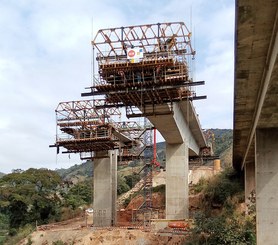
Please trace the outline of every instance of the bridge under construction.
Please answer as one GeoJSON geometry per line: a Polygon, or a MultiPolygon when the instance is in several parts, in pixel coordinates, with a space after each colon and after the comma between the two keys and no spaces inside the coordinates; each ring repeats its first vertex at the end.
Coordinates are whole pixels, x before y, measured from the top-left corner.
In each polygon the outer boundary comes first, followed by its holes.
{"type": "Polygon", "coordinates": [[[152,203],[151,205],[152,168],[156,161],[155,145],[153,141],[152,130],[158,129],[166,141],[166,219],[183,219],[188,218],[188,160],[189,156],[201,157],[210,155],[210,149],[207,144],[196,113],[192,104],[193,100],[207,98],[196,94],[195,87],[204,84],[204,81],[193,81],[191,63],[194,58],[195,52],[191,44],[191,33],[183,22],[171,22],[145,25],[132,26],[104,29],[98,31],[92,43],[94,58],[98,67],[98,73],[93,75],[92,85],[81,96],[91,96],[92,100],[85,100],[66,102],[61,102],[56,109],[57,125],[57,134],[55,146],[58,153],[61,148],[67,149],[62,153],[79,153],[82,160],[94,160],[94,209],[95,213],[94,222],[96,226],[107,226],[116,225],[116,213],[117,163],[127,162],[136,159],[143,159],[145,164],[145,199],[143,207],[147,218],[146,227],[151,219],[152,203]],[[121,115],[124,110],[127,120],[121,120],[121,115]],[[139,123],[139,117],[144,117],[143,123],[139,123]],[[135,118],[134,122],[129,120],[135,118]]]}

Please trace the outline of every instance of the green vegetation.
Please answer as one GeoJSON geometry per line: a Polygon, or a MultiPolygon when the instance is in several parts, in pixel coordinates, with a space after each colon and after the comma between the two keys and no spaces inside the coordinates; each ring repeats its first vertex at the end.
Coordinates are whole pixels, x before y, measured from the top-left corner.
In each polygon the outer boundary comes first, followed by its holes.
{"type": "Polygon", "coordinates": [[[92,181],[89,179],[82,182],[77,183],[77,184],[72,186],[68,191],[65,191],[61,192],[61,194],[64,199],[63,205],[66,207],[70,207],[73,210],[83,205],[89,204],[92,203],[93,194],[92,190],[92,181]]]}
{"type": "Polygon", "coordinates": [[[134,187],[138,181],[140,181],[141,178],[139,174],[135,173],[131,173],[131,174],[125,176],[118,172],[117,178],[118,176],[117,182],[118,180],[117,187],[117,194],[120,195],[128,191],[134,187]]]}
{"type": "MultiPolygon", "coordinates": [[[[230,147],[232,146],[233,140],[233,130],[231,129],[207,129],[212,132],[214,136],[214,154],[216,155],[220,155],[226,150],[230,147]]],[[[158,143],[157,144],[157,161],[162,165],[160,166],[165,167],[165,160],[166,156],[165,151],[166,147],[165,142],[160,142],[158,143]]]]}
{"type": "Polygon", "coordinates": [[[136,184],[137,183],[139,182],[141,178],[139,174],[135,173],[131,174],[126,176],[124,176],[126,184],[128,185],[131,190],[136,184]]]}
{"type": "Polygon", "coordinates": [[[143,165],[143,163],[137,160],[136,160],[132,162],[131,162],[127,165],[118,166],[118,173],[122,175],[123,176],[131,175],[132,174],[137,173],[142,169],[143,165]]]}
{"type": "Polygon", "coordinates": [[[129,197],[124,200],[123,207],[126,208],[129,204],[133,197],[134,199],[135,195],[130,195],[129,197]]]}
{"type": "Polygon", "coordinates": [[[24,172],[17,172],[6,175],[0,179],[0,212],[9,216],[9,228],[18,228],[27,224],[35,224],[36,220],[40,224],[45,223],[52,219],[54,220],[59,214],[60,199],[57,195],[56,191],[61,181],[61,179],[59,175],[53,171],[45,169],[34,169],[32,168],[24,172]]]}
{"type": "Polygon", "coordinates": [[[195,215],[194,222],[195,226],[192,229],[192,239],[185,244],[251,244],[256,244],[255,237],[255,219],[254,215],[245,215],[244,210],[238,210],[238,208],[244,200],[244,193],[241,179],[233,169],[227,169],[218,175],[208,180],[203,179],[196,185],[192,188],[197,192],[202,191],[204,194],[203,207],[203,211],[195,215]]]}
{"type": "Polygon", "coordinates": [[[0,245],[4,243],[6,237],[9,231],[9,222],[8,215],[7,215],[0,213],[0,245]]]}
{"type": "Polygon", "coordinates": [[[117,195],[120,195],[130,190],[130,188],[126,182],[125,178],[122,175],[118,174],[117,177],[117,195]]]}
{"type": "Polygon", "coordinates": [[[152,192],[155,193],[159,192],[160,193],[165,194],[165,188],[166,188],[165,184],[161,184],[163,185],[159,185],[155,187],[154,186],[152,192]]]}
{"type": "MultiPolygon", "coordinates": [[[[32,225],[27,224],[27,225],[21,227],[17,229],[13,228],[10,231],[10,233],[8,237],[6,237],[3,243],[3,244],[8,245],[12,245],[17,244],[23,239],[27,237],[35,230],[34,226],[32,225]]],[[[29,236],[28,240],[27,244],[32,244],[31,238],[29,236]]]]}
{"type": "Polygon", "coordinates": [[[204,186],[204,192],[206,197],[206,201],[211,204],[218,205],[224,205],[229,197],[232,197],[236,195],[240,197],[239,201],[243,202],[244,200],[244,189],[243,184],[240,177],[233,169],[229,168],[227,168],[222,172],[207,181],[207,185],[204,186]]]}
{"type": "MultiPolygon", "coordinates": [[[[0,179],[0,244],[16,244],[16,242],[27,236],[34,230],[35,225],[45,224],[63,219],[70,218],[81,212],[79,208],[82,205],[87,205],[92,203],[92,191],[91,180],[83,181],[75,184],[68,182],[65,184],[57,172],[46,169],[37,169],[31,168],[26,171],[18,170],[6,175],[0,179]]],[[[29,243],[32,244],[30,239],[29,243]]]]}
{"type": "Polygon", "coordinates": [[[85,162],[80,164],[76,164],[73,166],[67,169],[56,169],[56,172],[60,175],[62,179],[70,179],[76,176],[79,176],[92,177],[93,173],[93,164],[91,161],[87,161],[85,162]]]}
{"type": "Polygon", "coordinates": [[[215,141],[214,146],[215,144],[214,151],[215,155],[219,155],[222,153],[232,145],[233,141],[233,130],[231,129],[211,129],[214,135],[215,141]]]}
{"type": "MultiPolygon", "coordinates": [[[[72,218],[84,211],[78,207],[89,206],[93,201],[92,184],[93,170],[93,166],[92,162],[88,161],[78,165],[77,164],[68,169],[60,169],[53,171],[46,169],[37,169],[31,168],[25,171],[19,169],[15,170],[10,174],[2,175],[0,172],[0,244],[15,244],[23,238],[28,236],[34,229],[36,223],[39,225],[72,218]]],[[[192,231],[194,235],[193,237],[192,244],[204,244],[204,240],[209,244],[251,244],[254,240],[254,211],[252,216],[247,217],[234,211],[238,204],[243,201],[242,186],[239,178],[233,171],[229,170],[222,173],[216,177],[209,180],[202,179],[198,184],[193,187],[193,192],[204,192],[204,210],[203,214],[196,214],[195,223],[195,227],[192,231]],[[218,210],[218,215],[214,215],[216,207],[218,210]]],[[[142,162],[135,161],[126,166],[118,166],[118,183],[117,190],[118,196],[126,192],[135,186],[135,185],[142,177],[137,173],[143,168],[142,162]]],[[[215,153],[219,155],[230,147],[232,143],[232,130],[212,129],[215,139],[215,153]]],[[[157,143],[157,158],[161,165],[165,167],[165,142],[157,143]]],[[[153,192],[161,192],[165,193],[165,185],[154,187],[153,192]]],[[[31,238],[27,244],[32,244],[31,238]]],[[[129,203],[131,196],[125,204],[129,203]]],[[[54,243],[59,244],[60,240],[54,243]]]]}
{"type": "Polygon", "coordinates": [[[67,243],[65,243],[61,240],[57,240],[57,241],[52,242],[52,245],[67,245],[67,243]]]}
{"type": "Polygon", "coordinates": [[[60,213],[60,209],[61,201],[57,194],[57,189],[61,183],[61,179],[59,175],[53,171],[45,169],[32,169],[25,171],[18,170],[10,174],[6,175],[0,179],[0,198],[1,226],[2,232],[1,241],[7,244],[14,244],[18,241],[32,232],[37,221],[38,224],[43,224],[52,220],[56,220],[60,213]],[[8,236],[9,234],[9,238],[6,242],[8,236]]]}
{"type": "Polygon", "coordinates": [[[212,244],[210,245],[219,244],[242,244],[246,245],[250,244],[251,245],[256,244],[255,236],[254,225],[242,216],[238,215],[232,215],[228,216],[223,214],[218,216],[212,217],[207,217],[203,214],[199,214],[195,219],[195,224],[196,226],[193,231],[195,235],[195,239],[196,240],[186,244],[212,244]]]}

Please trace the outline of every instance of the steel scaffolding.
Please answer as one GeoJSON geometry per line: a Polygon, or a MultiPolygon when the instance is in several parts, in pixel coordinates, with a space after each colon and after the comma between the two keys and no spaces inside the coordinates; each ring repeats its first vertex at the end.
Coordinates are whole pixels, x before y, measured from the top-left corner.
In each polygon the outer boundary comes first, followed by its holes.
{"type": "Polygon", "coordinates": [[[152,129],[152,125],[140,125],[139,122],[133,121],[120,121],[121,112],[118,108],[112,107],[104,108],[103,106],[104,100],[83,100],[79,101],[60,102],[56,110],[56,123],[57,127],[56,134],[56,143],[52,146],[57,147],[58,153],[61,146],[67,150],[61,153],[79,153],[82,160],[95,158],[94,152],[101,151],[106,151],[115,149],[119,149],[119,157],[122,162],[141,158],[146,146],[144,142],[145,133],[152,129]]]}
{"type": "Polygon", "coordinates": [[[91,96],[104,95],[107,103],[119,107],[125,107],[126,111],[127,117],[154,115],[168,113],[168,110],[162,110],[160,106],[178,101],[200,99],[206,98],[206,96],[197,96],[192,87],[198,85],[203,85],[205,81],[194,82],[190,76],[190,59],[194,58],[195,52],[192,47],[190,38],[191,34],[183,22],[172,22],[170,23],[163,23],[123,27],[99,30],[95,38],[92,42],[93,47],[97,50],[98,74],[94,76],[93,86],[87,88],[91,91],[82,94],[82,96],[91,96]]]}

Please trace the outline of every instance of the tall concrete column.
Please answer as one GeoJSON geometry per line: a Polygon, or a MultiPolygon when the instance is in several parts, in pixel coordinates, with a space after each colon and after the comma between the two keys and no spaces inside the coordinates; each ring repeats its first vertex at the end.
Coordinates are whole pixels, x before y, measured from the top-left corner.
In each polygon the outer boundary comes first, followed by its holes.
{"type": "Polygon", "coordinates": [[[188,218],[189,207],[188,198],[188,144],[184,142],[180,144],[170,144],[166,143],[166,219],[184,219],[188,218]]]}
{"type": "MultiPolygon", "coordinates": [[[[255,163],[253,162],[247,162],[245,165],[244,172],[245,170],[245,202],[248,206],[250,203],[250,195],[252,191],[255,191],[255,163]]],[[[248,211],[247,209],[246,211],[248,211]]],[[[247,208],[248,210],[248,207],[247,208]]]]}
{"type": "Polygon", "coordinates": [[[106,152],[98,152],[97,157],[94,161],[94,202],[93,206],[94,210],[94,226],[102,227],[105,226],[111,226],[115,224],[116,220],[116,207],[117,185],[117,178],[115,177],[117,168],[117,157],[115,157],[116,153],[113,151],[106,152]]]}
{"type": "Polygon", "coordinates": [[[278,238],[277,234],[278,228],[278,128],[269,128],[267,129],[257,129],[256,134],[256,208],[257,230],[257,244],[266,244],[271,245],[278,244],[278,238]]]}
{"type": "Polygon", "coordinates": [[[115,226],[117,222],[117,164],[118,154],[118,150],[113,150],[115,151],[111,151],[110,160],[111,160],[112,180],[112,217],[112,226],[115,226]]]}

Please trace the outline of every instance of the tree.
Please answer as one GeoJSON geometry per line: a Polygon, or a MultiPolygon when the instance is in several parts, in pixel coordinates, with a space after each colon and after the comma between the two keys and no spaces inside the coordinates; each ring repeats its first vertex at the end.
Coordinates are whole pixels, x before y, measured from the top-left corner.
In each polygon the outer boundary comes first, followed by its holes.
{"type": "Polygon", "coordinates": [[[124,177],[127,185],[128,185],[130,189],[134,187],[137,182],[141,180],[139,179],[141,179],[139,174],[135,173],[128,175],[124,177]]]}
{"type": "Polygon", "coordinates": [[[65,197],[65,202],[66,206],[70,206],[74,209],[75,209],[80,206],[85,204],[89,204],[92,203],[92,187],[91,180],[87,180],[87,181],[80,182],[73,186],[68,192],[63,194],[64,199],[65,197]]]}
{"type": "Polygon", "coordinates": [[[59,214],[60,205],[61,201],[56,192],[61,182],[61,178],[56,172],[46,169],[37,169],[31,168],[26,171],[17,171],[7,175],[0,179],[0,211],[9,216],[10,228],[17,228],[28,223],[34,223],[36,220],[39,223],[46,223],[59,214]]]}
{"type": "Polygon", "coordinates": [[[119,174],[118,173],[117,180],[117,194],[120,195],[123,193],[127,192],[130,188],[126,182],[126,179],[119,174]]]}

